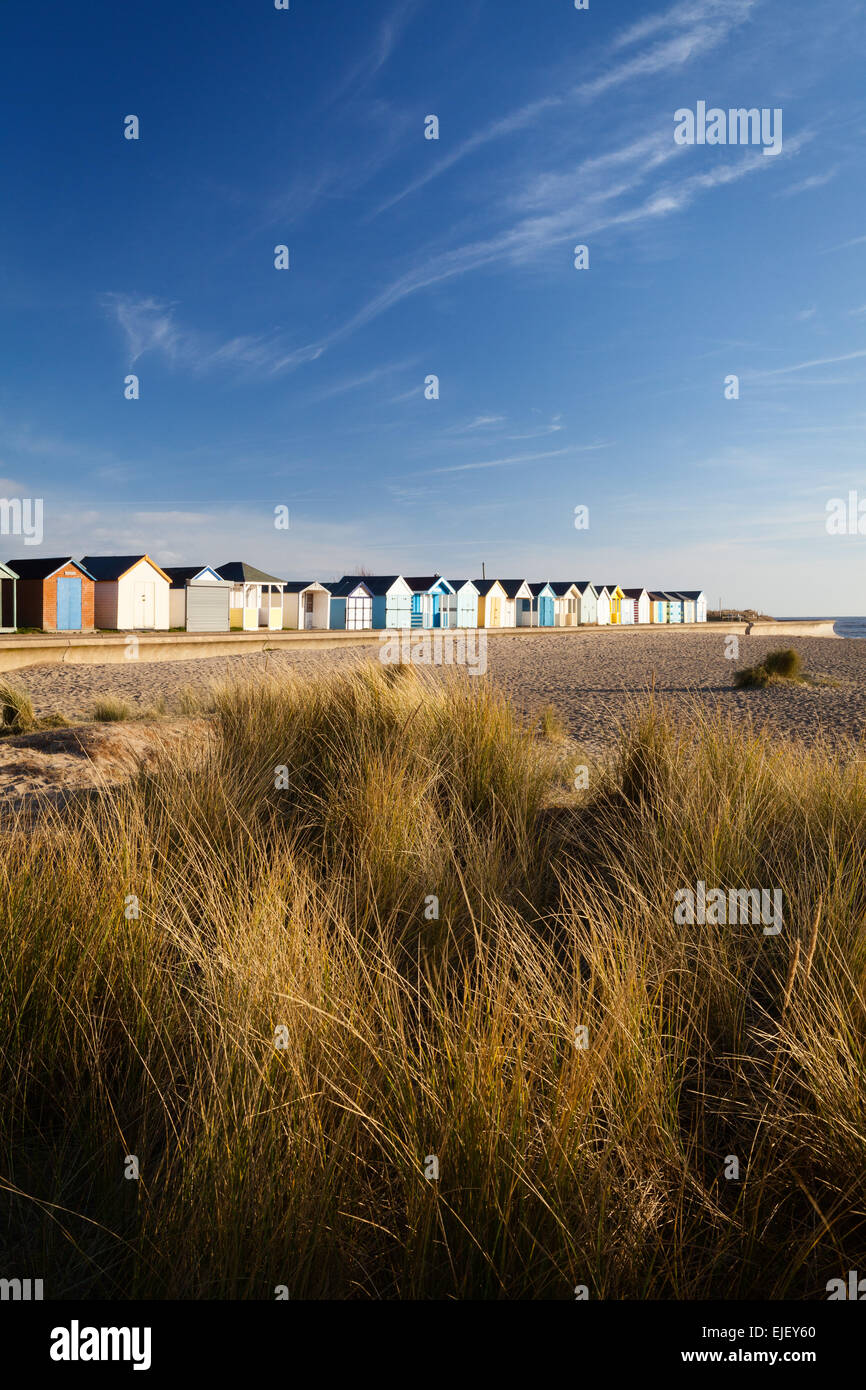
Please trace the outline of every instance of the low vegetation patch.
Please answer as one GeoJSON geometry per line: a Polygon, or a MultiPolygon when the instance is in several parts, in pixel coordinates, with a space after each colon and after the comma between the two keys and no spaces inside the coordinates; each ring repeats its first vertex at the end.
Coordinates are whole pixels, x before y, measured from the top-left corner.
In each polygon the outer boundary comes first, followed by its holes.
{"type": "Polygon", "coordinates": [[[35,727],[36,721],[33,705],[27,692],[3,680],[0,684],[0,732],[7,734],[11,733],[18,734],[28,732],[35,727]]]}
{"type": "Polygon", "coordinates": [[[734,682],[736,688],[765,688],[770,685],[783,682],[801,684],[807,680],[802,671],[802,662],[799,653],[794,649],[788,648],[775,651],[768,654],[761,663],[751,667],[742,668],[735,673],[734,682]]]}
{"type": "Polygon", "coordinates": [[[133,707],[126,701],[120,698],[112,696],[106,696],[95,702],[92,707],[90,713],[91,718],[98,722],[115,722],[127,720],[133,717],[134,713],[133,707]]]}
{"type": "Polygon", "coordinates": [[[826,1280],[866,1266],[866,766],[781,744],[698,714],[683,727],[653,700],[632,712],[616,759],[565,805],[550,805],[562,755],[481,679],[430,685],[413,670],[394,677],[374,666],[316,681],[264,681],[215,692],[212,738],[169,751],[152,770],[76,810],[14,825],[0,841],[0,1178],[5,1189],[0,1266],[51,1271],[51,1297],[272,1298],[276,1284],[301,1298],[573,1298],[577,1283],[602,1298],[826,1298],[826,1280]],[[784,924],[772,935],[759,922],[677,924],[677,895],[725,890],[779,890],[784,924]],[[129,1154],[138,1159],[139,1181],[123,1180],[129,1154]]]}

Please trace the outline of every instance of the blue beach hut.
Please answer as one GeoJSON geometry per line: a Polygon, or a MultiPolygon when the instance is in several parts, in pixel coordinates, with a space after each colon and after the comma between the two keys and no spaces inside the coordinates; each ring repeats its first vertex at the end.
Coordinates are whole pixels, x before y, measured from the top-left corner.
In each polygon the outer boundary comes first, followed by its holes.
{"type": "Polygon", "coordinates": [[[411,589],[411,626],[426,628],[447,628],[457,626],[456,612],[455,591],[451,583],[439,575],[423,577],[407,577],[405,581],[411,589]]]}
{"type": "Polygon", "coordinates": [[[673,623],[682,624],[684,620],[683,599],[675,593],[665,592],[664,596],[668,602],[668,622],[673,623]]]}
{"type": "MultiPolygon", "coordinates": [[[[556,593],[553,587],[548,581],[543,582],[530,582],[529,586],[532,596],[530,600],[523,599],[519,601],[524,612],[528,605],[530,616],[530,625],[542,627],[553,627],[555,620],[555,607],[556,593]]],[[[525,621],[521,618],[521,624],[525,621]]]]}

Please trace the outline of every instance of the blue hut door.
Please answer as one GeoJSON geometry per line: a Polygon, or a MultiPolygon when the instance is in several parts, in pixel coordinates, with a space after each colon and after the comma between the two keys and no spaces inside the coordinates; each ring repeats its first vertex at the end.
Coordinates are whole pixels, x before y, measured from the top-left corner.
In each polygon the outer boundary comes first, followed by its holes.
{"type": "Polygon", "coordinates": [[[423,626],[422,600],[423,596],[420,593],[412,594],[411,605],[411,617],[410,622],[412,627],[419,627],[423,626]]]}
{"type": "Polygon", "coordinates": [[[441,627],[440,606],[441,599],[439,593],[432,594],[432,627],[437,628],[441,627]]]}
{"type": "Polygon", "coordinates": [[[82,603],[82,582],[80,578],[68,577],[57,579],[57,630],[77,630],[81,628],[82,603]]]}
{"type": "Polygon", "coordinates": [[[540,615],[540,625],[545,626],[553,626],[554,620],[553,608],[554,606],[554,600],[550,597],[546,596],[542,596],[539,601],[540,615]]]}

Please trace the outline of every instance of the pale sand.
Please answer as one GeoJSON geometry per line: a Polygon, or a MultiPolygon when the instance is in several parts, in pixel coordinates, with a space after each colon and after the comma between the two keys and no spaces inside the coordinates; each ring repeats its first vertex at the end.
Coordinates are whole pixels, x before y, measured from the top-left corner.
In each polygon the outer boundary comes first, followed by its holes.
{"type": "MultiPolygon", "coordinates": [[[[828,678],[836,684],[816,688],[778,686],[765,690],[735,691],[731,683],[737,665],[750,665],[784,644],[780,639],[739,637],[739,662],[726,659],[724,626],[703,633],[661,634],[593,631],[488,638],[488,675],[527,713],[551,703],[562,713],[569,733],[590,750],[601,749],[612,741],[624,706],[623,694],[646,691],[654,672],[656,693],[681,702],[694,692],[702,702],[769,728],[783,737],[811,741],[821,738],[836,744],[866,738],[866,640],[793,639],[808,674],[828,678]]],[[[263,673],[293,672],[305,678],[330,670],[350,668],[377,658],[377,646],[317,649],[195,660],[114,665],[47,665],[10,672],[10,682],[29,691],[38,715],[59,711],[75,717],[86,716],[95,698],[115,693],[142,711],[163,699],[170,713],[184,687],[201,689],[213,683],[263,673]]]]}

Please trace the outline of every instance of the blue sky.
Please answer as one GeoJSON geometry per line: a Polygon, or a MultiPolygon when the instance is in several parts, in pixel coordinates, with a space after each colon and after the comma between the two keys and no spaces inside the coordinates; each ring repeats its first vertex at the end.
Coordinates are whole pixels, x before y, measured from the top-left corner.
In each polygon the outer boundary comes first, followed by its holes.
{"type": "MultiPolygon", "coordinates": [[[[855,488],[866,499],[866,6],[858,0],[689,0],[670,6],[595,0],[582,12],[568,0],[293,0],[287,13],[262,0],[27,5],[7,0],[0,22],[3,215],[0,219],[0,487],[2,495],[45,498],[44,554],[147,551],[166,564],[246,559],[287,577],[332,577],[361,565],[382,572],[520,575],[706,589],[710,598],[778,613],[866,613],[866,536],[828,536],[825,505],[855,488]],[[674,111],[698,103],[783,110],[783,150],[770,158],[757,146],[677,145],[674,111]],[[140,400],[124,400],[126,374],[139,375],[140,400]],[[140,140],[123,139],[126,115],[140,117],[140,140]],[[275,245],[289,246],[291,269],[274,269],[275,245]],[[574,269],[575,245],[589,246],[589,270],[574,269]],[[589,506],[589,530],[573,528],[576,505],[589,506]],[[439,117],[439,141],[424,139],[426,116],[439,117]],[[425,400],[425,378],[439,376],[440,399],[425,400]],[[278,505],[290,508],[290,530],[273,527],[278,505]],[[739,400],[724,399],[727,375],[739,376],[739,400]]],[[[7,557],[22,551],[20,539],[0,537],[7,557]]]]}

